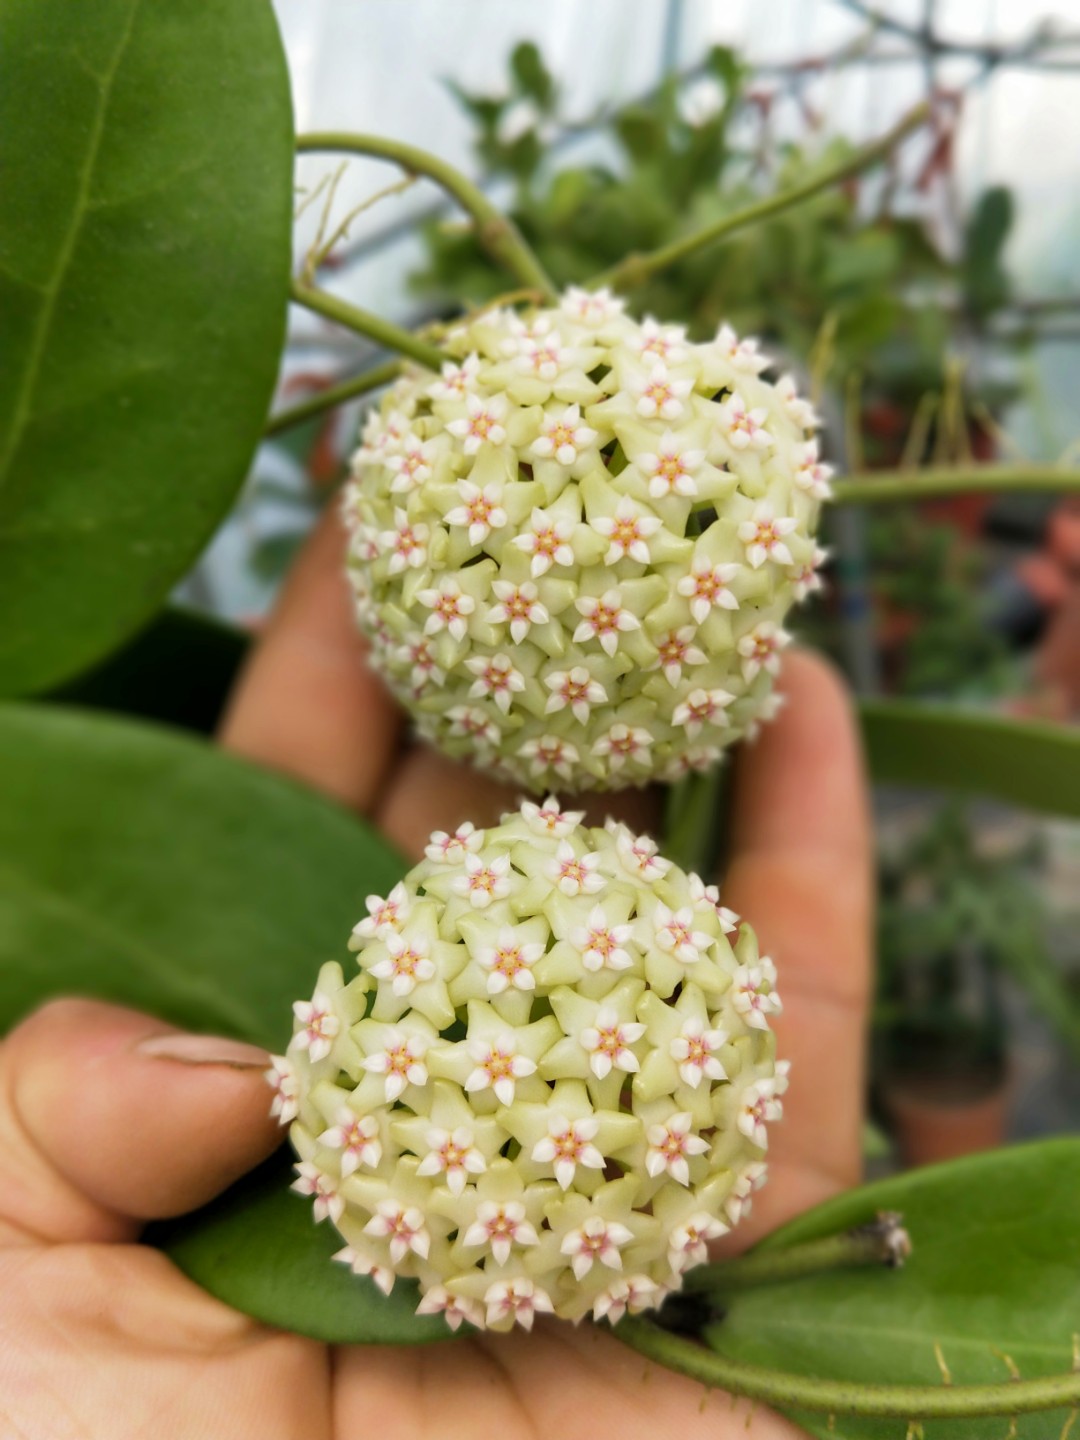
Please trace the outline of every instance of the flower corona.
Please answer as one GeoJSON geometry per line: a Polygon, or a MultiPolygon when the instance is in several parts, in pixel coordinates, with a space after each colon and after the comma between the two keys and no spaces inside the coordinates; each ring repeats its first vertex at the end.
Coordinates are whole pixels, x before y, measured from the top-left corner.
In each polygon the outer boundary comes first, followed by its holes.
{"type": "Polygon", "coordinates": [[[399,1276],[419,1281],[419,1314],[442,1313],[450,1326],[530,1327],[536,1314],[616,1319],[659,1304],[706,1255],[706,1244],[736,1224],[764,1176],[768,1125],[780,1116],[787,1066],[777,1061],[768,1018],[780,1010],[774,966],[758,952],[753,930],[720,904],[716,891],[662,858],[651,841],[614,822],[593,829],[552,800],[529,802],[487,832],[470,826],[432,836],[424,859],[386,898],[371,896],[350,940],[359,968],[348,980],[336,961],[323,965],[312,999],[296,1002],[293,1041],[267,1074],[275,1092],[271,1110],[290,1130],[299,1161],[295,1190],[313,1198],[315,1219],[336,1225],[345,1242],[337,1258],[388,1292],[399,1276]]]}
{"type": "Polygon", "coordinates": [[[482,313],[450,331],[441,376],[411,365],[364,427],[343,509],[351,535],[349,571],[371,658],[429,741],[537,793],[567,782],[573,789],[614,789],[710,767],[727,746],[766,718],[788,608],[817,588],[817,569],[826,556],[812,538],[830,473],[813,436],[818,418],[787,375],[772,383],[761,376],[769,360],[725,326],[710,343],[691,344],[682,327],[632,320],[609,293],[569,289],[559,305],[523,316],[504,308],[482,313]]]}

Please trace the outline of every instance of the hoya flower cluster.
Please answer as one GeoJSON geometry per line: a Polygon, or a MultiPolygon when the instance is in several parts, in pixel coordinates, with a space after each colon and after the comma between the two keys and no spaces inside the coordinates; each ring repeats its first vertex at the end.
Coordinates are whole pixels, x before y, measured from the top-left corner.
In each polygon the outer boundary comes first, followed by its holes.
{"type": "Polygon", "coordinates": [[[398,1275],[419,1279],[419,1313],[444,1313],[449,1324],[508,1329],[547,1312],[572,1320],[619,1316],[658,1305],[706,1255],[706,1243],[739,1221],[764,1173],[767,1122],[779,1116],[787,1066],[776,1062],[768,1017],[780,1009],[772,963],[758,954],[753,931],[717,902],[716,891],[662,859],[652,842],[615,823],[593,830],[552,800],[526,803],[495,828],[434,834],[425,859],[387,898],[371,897],[351,942],[360,968],[347,980],[336,962],[323,965],[313,999],[295,1004],[296,1027],[287,1055],[274,1061],[275,1113],[288,1123],[300,1161],[295,1189],[314,1197],[315,1220],[331,1219],[347,1243],[336,1257],[389,1292],[398,1275]]]}
{"type": "Polygon", "coordinates": [[[760,375],[769,360],[725,326],[709,344],[690,344],[682,327],[632,320],[610,294],[569,290],[559,306],[521,316],[506,309],[484,314],[452,332],[441,376],[415,369],[392,389],[365,427],[344,509],[351,532],[350,573],[375,663],[431,742],[528,788],[619,788],[711,766],[725,746],[772,714],[771,685],[787,635],[782,626],[790,605],[820,585],[816,570],[824,556],[812,536],[830,473],[812,436],[818,418],[787,376],[772,384],[760,375]]]}

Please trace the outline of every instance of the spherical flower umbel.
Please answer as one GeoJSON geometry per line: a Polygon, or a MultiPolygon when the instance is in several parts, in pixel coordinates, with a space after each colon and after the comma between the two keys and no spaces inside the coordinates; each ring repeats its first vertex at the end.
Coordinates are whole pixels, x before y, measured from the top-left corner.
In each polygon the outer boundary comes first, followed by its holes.
{"type": "Polygon", "coordinates": [[[774,385],[760,376],[770,362],[726,327],[709,343],[692,344],[681,327],[631,319],[612,295],[571,289],[558,306],[525,316],[506,309],[486,312],[451,331],[441,376],[411,366],[366,424],[343,507],[351,538],[349,567],[371,658],[432,744],[538,793],[565,782],[575,789],[615,789],[706,767],[765,718],[776,668],[762,637],[782,645],[788,608],[817,588],[816,568],[826,556],[812,538],[831,469],[818,458],[815,412],[784,375],[774,385]],[[722,697],[702,707],[694,697],[722,697]]]}
{"type": "Polygon", "coordinates": [[[337,1258],[388,1292],[399,1276],[419,1281],[421,1314],[442,1313],[450,1326],[531,1327],[536,1314],[615,1320],[661,1303],[746,1210],[763,1176],[769,1126],[780,1114],[787,1067],[776,1059],[768,1018],[780,1011],[774,965],[757,951],[753,930],[720,904],[716,890],[659,857],[654,843],[615,823],[592,829],[550,797],[540,804],[529,801],[486,833],[468,825],[432,836],[425,858],[384,900],[371,895],[349,941],[359,967],[347,977],[335,961],[322,966],[312,1000],[296,1002],[293,1041],[269,1072],[275,1115],[288,1124],[299,1161],[294,1189],[313,1200],[315,1221],[333,1223],[344,1239],[337,1258]]]}

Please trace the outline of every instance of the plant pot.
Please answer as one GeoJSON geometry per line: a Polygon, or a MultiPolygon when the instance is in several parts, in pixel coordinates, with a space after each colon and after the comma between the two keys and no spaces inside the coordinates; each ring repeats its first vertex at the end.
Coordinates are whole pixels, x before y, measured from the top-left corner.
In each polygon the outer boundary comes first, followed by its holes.
{"type": "Polygon", "coordinates": [[[897,1076],[884,1081],[882,1099],[903,1160],[908,1167],[929,1164],[998,1147],[1006,1140],[1010,1103],[1008,1076],[1002,1068],[991,1067],[967,1074],[897,1076]]]}

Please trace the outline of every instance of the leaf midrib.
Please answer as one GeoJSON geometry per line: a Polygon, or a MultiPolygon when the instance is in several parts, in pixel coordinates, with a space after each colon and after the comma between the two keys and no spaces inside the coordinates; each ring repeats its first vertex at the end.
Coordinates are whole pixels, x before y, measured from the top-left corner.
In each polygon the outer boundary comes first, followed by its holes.
{"type": "Polygon", "coordinates": [[[907,1344],[924,1352],[936,1342],[942,1346],[993,1355],[995,1350],[1004,1350],[1011,1355],[1022,1354],[1058,1359],[1064,1356],[1063,1365],[1068,1366],[1070,1340],[1064,1339],[1056,1344],[1039,1341],[996,1338],[992,1341],[986,1338],[951,1334],[943,1330],[913,1330],[902,1327],[873,1325],[866,1322],[847,1324],[826,1320],[819,1316],[804,1320],[786,1316],[770,1316],[767,1329],[772,1332],[826,1333],[837,1336],[871,1338],[876,1342],[885,1340],[907,1344]]]}
{"type": "Polygon", "coordinates": [[[55,312],[57,301],[73,257],[83,220],[87,212],[90,184],[99,155],[114,81],[130,41],[142,0],[132,0],[126,25],[109,64],[99,79],[99,102],[90,131],[86,156],[80,172],[70,225],[61,247],[52,279],[40,292],[44,297],[34,326],[21,385],[17,394],[6,444],[0,451],[0,491],[4,490],[13,457],[17,452],[29,415],[32,397],[55,312]]]}
{"type": "Polygon", "coordinates": [[[192,999],[209,999],[217,1013],[236,1026],[238,1032],[248,1037],[262,1033],[264,1027],[258,1018],[232,995],[192,976],[184,967],[182,956],[171,956],[141,942],[129,933],[113,925],[106,917],[77,901],[37,882],[23,870],[5,860],[0,860],[0,879],[22,890],[29,903],[36,904],[39,910],[53,913],[72,929],[90,934],[93,938],[126,954],[141,966],[144,972],[151,971],[163,984],[165,993],[192,999]]]}

